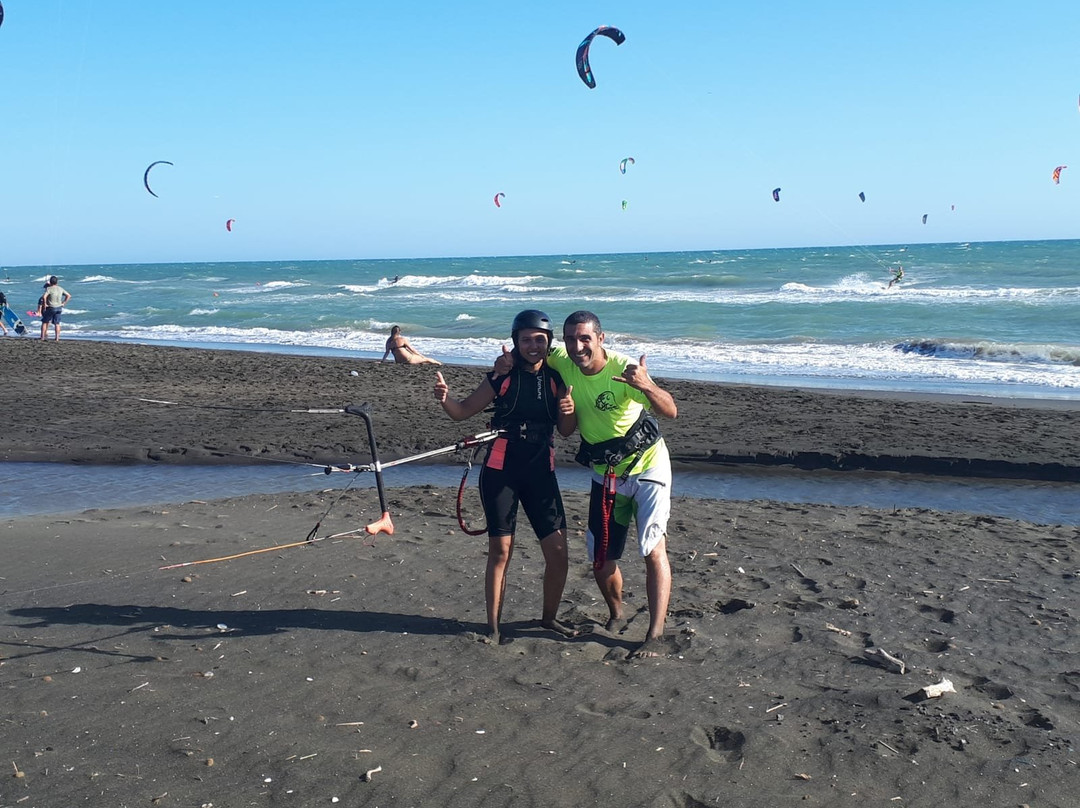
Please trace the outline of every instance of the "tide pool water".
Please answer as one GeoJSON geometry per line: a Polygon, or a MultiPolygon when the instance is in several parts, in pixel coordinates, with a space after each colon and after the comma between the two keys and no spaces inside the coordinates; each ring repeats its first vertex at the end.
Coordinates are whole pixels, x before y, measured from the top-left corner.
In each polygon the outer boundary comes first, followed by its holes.
{"type": "Polygon", "coordinates": [[[509,324],[519,309],[541,308],[557,323],[573,310],[590,309],[600,315],[610,347],[633,356],[645,353],[654,375],[758,384],[1080,399],[1080,241],[1019,242],[567,256],[25,267],[0,268],[0,285],[33,334],[39,324],[24,313],[35,308],[43,280],[54,273],[73,297],[64,314],[64,337],[305,353],[343,352],[363,358],[380,358],[390,326],[398,323],[419,351],[447,362],[487,365],[509,339],[509,324]],[[897,266],[903,266],[903,280],[888,287],[897,266]]]}

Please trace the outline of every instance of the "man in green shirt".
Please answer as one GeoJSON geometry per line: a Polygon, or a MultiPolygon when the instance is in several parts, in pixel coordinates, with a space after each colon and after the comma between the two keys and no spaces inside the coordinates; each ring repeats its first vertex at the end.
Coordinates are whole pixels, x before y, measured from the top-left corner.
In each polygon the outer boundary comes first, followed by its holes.
{"type": "Polygon", "coordinates": [[[677,406],[671,395],[650,378],[644,354],[637,362],[604,347],[605,334],[595,313],[579,310],[567,317],[562,328],[565,347],[552,348],[547,363],[561,374],[573,398],[583,443],[580,459],[585,459],[593,469],[587,542],[596,581],[609,609],[608,631],[617,631],[624,626],[621,573],[617,561],[622,557],[631,519],[636,517],[639,553],[645,560],[650,622],[644,643],[630,655],[639,658],[660,656],[667,651],[662,638],[670,596],[671,576],[666,546],[666,532],[670,509],[671,469],[668,451],[655,420],[646,411],[668,418],[677,418],[677,406]]]}

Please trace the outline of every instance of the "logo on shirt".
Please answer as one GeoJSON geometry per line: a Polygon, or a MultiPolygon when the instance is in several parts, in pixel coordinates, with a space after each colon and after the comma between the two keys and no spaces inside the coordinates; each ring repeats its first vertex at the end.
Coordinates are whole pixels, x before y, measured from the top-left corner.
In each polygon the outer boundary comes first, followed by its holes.
{"type": "Polygon", "coordinates": [[[611,391],[604,391],[595,399],[595,408],[601,411],[614,411],[617,407],[615,397],[611,391]]]}

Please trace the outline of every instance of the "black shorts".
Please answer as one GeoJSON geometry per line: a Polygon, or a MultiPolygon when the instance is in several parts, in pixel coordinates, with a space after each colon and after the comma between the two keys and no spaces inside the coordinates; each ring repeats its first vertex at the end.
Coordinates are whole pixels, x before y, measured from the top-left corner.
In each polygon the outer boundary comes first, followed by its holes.
{"type": "Polygon", "coordinates": [[[494,469],[485,465],[480,472],[479,488],[487,522],[488,536],[495,537],[515,534],[518,505],[520,503],[538,539],[542,539],[554,532],[565,528],[566,523],[564,507],[555,473],[547,464],[541,465],[535,463],[518,465],[509,462],[507,469],[494,469]]]}
{"type": "Polygon", "coordinates": [[[56,324],[60,324],[63,311],[63,307],[52,308],[54,307],[46,307],[42,315],[42,323],[47,324],[51,323],[56,324]]]}

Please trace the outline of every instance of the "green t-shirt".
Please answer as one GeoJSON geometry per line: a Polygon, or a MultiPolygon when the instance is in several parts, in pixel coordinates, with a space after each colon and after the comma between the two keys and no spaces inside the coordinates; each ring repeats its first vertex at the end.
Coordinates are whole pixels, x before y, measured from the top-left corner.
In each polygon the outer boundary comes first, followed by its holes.
{"type": "MultiPolygon", "coordinates": [[[[607,349],[607,364],[598,374],[586,375],[571,361],[564,347],[552,347],[547,359],[549,366],[558,371],[567,387],[571,386],[579,430],[585,441],[594,444],[625,435],[637,420],[642,410],[649,408],[648,398],[640,391],[623,382],[614,381],[613,377],[622,375],[628,365],[635,362],[630,358],[607,349]]],[[[659,441],[643,453],[631,472],[636,474],[650,467],[660,442],[659,441]]],[[[623,473],[632,457],[616,469],[617,474],[623,473]]],[[[593,468],[602,473],[607,467],[600,465],[593,468]]]]}

